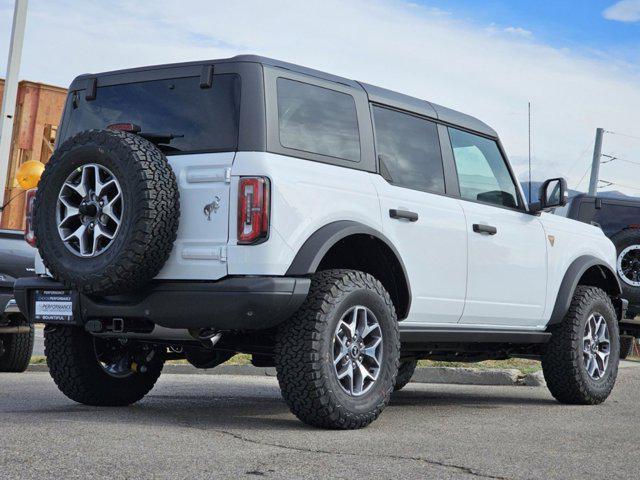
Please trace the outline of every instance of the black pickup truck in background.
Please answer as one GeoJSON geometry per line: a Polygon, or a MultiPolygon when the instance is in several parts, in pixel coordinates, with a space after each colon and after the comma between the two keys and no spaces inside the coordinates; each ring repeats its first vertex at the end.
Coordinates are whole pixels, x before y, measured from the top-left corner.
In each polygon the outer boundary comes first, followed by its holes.
{"type": "Polygon", "coordinates": [[[35,249],[24,240],[23,232],[19,231],[0,230],[0,372],[21,372],[27,369],[32,354],[34,338],[34,328],[25,321],[13,299],[13,285],[17,278],[34,275],[34,269],[35,249]]]}
{"type": "Polygon", "coordinates": [[[599,226],[615,245],[617,252],[617,261],[616,270],[624,293],[623,297],[629,300],[629,306],[626,319],[621,322],[621,357],[625,358],[632,351],[634,338],[640,338],[640,281],[640,200],[589,196],[585,194],[579,194],[572,198],[566,206],[555,210],[556,214],[599,226]]]}

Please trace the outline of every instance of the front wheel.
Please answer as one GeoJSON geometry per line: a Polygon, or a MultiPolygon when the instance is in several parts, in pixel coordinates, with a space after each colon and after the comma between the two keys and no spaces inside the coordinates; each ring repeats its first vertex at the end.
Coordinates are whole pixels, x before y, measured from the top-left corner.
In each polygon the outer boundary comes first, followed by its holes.
{"type": "Polygon", "coordinates": [[[312,279],[310,292],[305,302],[295,315],[281,327],[276,349],[276,363],[277,375],[283,397],[294,414],[305,423],[318,427],[340,429],[355,429],[365,427],[377,418],[387,405],[394,387],[398,369],[400,345],[396,312],[390,296],[378,280],[366,273],[350,270],[330,270],[317,273],[312,279]]]}
{"type": "Polygon", "coordinates": [[[50,374],[61,392],[76,402],[93,406],[125,406],[139,401],[152,389],[160,375],[163,367],[163,355],[148,345],[124,339],[96,338],[76,327],[59,326],[45,328],[45,353],[50,374]]]}
{"type": "Polygon", "coordinates": [[[613,388],[617,377],[620,349],[618,322],[611,300],[604,291],[596,287],[578,286],[575,293],[569,310],[561,323],[553,326],[551,330],[552,335],[542,359],[542,368],[547,385],[553,396],[562,403],[592,405],[601,403],[607,399],[613,388]]]}

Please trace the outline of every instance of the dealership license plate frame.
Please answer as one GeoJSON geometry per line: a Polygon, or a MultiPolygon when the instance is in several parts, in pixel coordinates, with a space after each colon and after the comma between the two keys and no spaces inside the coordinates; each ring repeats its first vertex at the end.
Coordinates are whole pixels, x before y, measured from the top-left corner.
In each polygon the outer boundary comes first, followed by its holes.
{"type": "Polygon", "coordinates": [[[75,305],[74,296],[70,290],[35,290],[33,296],[33,314],[34,323],[51,323],[72,325],[77,323],[74,316],[75,305]]]}

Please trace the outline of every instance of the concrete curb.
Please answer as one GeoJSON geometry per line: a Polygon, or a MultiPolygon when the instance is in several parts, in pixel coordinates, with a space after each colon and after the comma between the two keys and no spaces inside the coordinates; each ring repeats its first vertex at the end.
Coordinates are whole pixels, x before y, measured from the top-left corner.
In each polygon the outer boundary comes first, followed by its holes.
{"type": "MultiPolygon", "coordinates": [[[[439,367],[421,367],[416,370],[411,382],[416,383],[447,384],[509,386],[546,386],[541,372],[524,375],[517,369],[495,369],[485,370],[469,368],[439,367]]],[[[212,369],[204,370],[195,368],[190,365],[165,365],[162,373],[169,374],[194,375],[222,375],[245,376],[257,376],[276,377],[275,368],[265,368],[248,365],[222,365],[212,369]]],[[[29,365],[28,372],[49,372],[46,364],[29,365]]]]}

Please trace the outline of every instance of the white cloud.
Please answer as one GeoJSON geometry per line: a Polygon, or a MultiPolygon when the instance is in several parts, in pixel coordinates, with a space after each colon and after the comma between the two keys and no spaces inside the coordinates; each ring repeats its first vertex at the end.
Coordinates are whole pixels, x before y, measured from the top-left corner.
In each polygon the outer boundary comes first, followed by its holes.
{"type": "Polygon", "coordinates": [[[504,29],[505,32],[513,35],[520,36],[526,38],[531,38],[534,34],[530,31],[520,27],[515,27],[511,26],[504,29]]]}
{"type": "Polygon", "coordinates": [[[625,22],[636,22],[640,21],[640,0],[621,0],[607,8],[603,13],[604,18],[611,20],[625,22]]]}
{"type": "MultiPolygon", "coordinates": [[[[152,64],[226,57],[242,53],[254,53],[269,56],[375,84],[439,103],[479,117],[497,129],[519,173],[525,170],[527,149],[527,101],[532,100],[535,178],[569,174],[571,187],[582,175],[590,159],[589,145],[597,127],[640,135],[640,67],[617,62],[603,54],[597,57],[552,47],[510,32],[496,35],[482,28],[455,19],[443,12],[392,0],[316,1],[275,0],[270,2],[248,0],[241,2],[191,0],[186,8],[184,1],[162,0],[121,1],[73,0],[31,0],[21,77],[63,85],[67,85],[76,74],[152,64]]],[[[604,149],[616,147],[618,155],[640,162],[640,141],[619,147],[614,137],[607,137],[604,149]]],[[[640,178],[640,167],[629,165],[625,171],[610,170],[623,178],[640,178]]],[[[10,21],[6,0],[0,0],[0,33],[10,21]]],[[[0,52],[8,51],[8,39],[1,35],[0,52]]],[[[0,53],[0,68],[4,67],[0,53]]]]}

